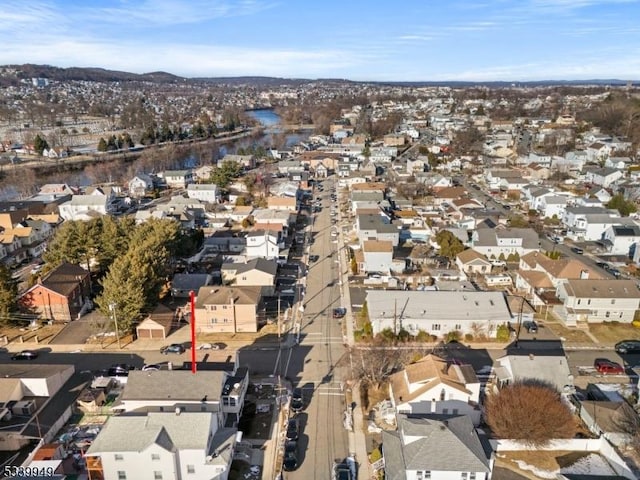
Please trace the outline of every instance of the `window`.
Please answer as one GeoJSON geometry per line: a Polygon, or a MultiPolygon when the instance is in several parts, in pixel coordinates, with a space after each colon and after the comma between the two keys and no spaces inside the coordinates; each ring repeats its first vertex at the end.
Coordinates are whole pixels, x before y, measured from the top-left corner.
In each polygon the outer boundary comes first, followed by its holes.
{"type": "Polygon", "coordinates": [[[123,455],[121,454],[114,454],[114,457],[115,461],[120,461],[124,460],[123,455]]]}
{"type": "Polygon", "coordinates": [[[456,330],[461,330],[462,328],[461,324],[456,324],[454,328],[456,330]]]}
{"type": "Polygon", "coordinates": [[[195,472],[195,466],[193,465],[187,465],[187,473],[190,474],[194,474],[195,472]]]}
{"type": "Polygon", "coordinates": [[[605,316],[607,318],[611,317],[610,316],[610,312],[608,311],[606,311],[605,316]]]}
{"type": "Polygon", "coordinates": [[[588,299],[587,301],[587,305],[590,305],[591,303],[591,299],[588,299]]]}
{"type": "Polygon", "coordinates": [[[581,299],[577,299],[577,304],[580,305],[581,303],[581,299]]]}
{"type": "Polygon", "coordinates": [[[617,300],[613,299],[611,301],[612,306],[614,303],[615,305],[615,301],[617,300]]]}
{"type": "Polygon", "coordinates": [[[439,331],[441,329],[441,325],[439,324],[434,324],[433,323],[432,330],[437,331],[439,331]]]}
{"type": "Polygon", "coordinates": [[[117,471],[117,476],[118,480],[127,480],[126,473],[126,471],[117,471]]]}
{"type": "Polygon", "coordinates": [[[469,476],[469,480],[476,480],[476,473],[474,472],[470,472],[469,476]]]}
{"type": "Polygon", "coordinates": [[[160,455],[156,453],[152,453],[151,456],[151,460],[155,461],[159,461],[160,459],[160,455]]]}
{"type": "Polygon", "coordinates": [[[442,390],[441,388],[440,397],[440,401],[444,401],[445,399],[446,393],[444,387],[442,390]]]}
{"type": "Polygon", "coordinates": [[[443,408],[442,414],[443,413],[445,415],[449,414],[448,413],[448,408],[443,408]]]}
{"type": "Polygon", "coordinates": [[[459,409],[455,409],[455,407],[452,412],[455,416],[456,415],[459,413],[459,409]]]}
{"type": "Polygon", "coordinates": [[[163,476],[161,471],[154,471],[154,480],[162,480],[163,476]]]}
{"type": "Polygon", "coordinates": [[[461,480],[467,480],[468,474],[467,476],[467,472],[461,472],[461,480]]]}

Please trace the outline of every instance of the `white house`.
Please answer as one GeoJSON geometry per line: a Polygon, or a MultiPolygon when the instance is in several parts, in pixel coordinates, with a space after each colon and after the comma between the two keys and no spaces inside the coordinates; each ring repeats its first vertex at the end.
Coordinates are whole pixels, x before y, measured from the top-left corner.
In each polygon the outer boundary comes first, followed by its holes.
{"type": "Polygon", "coordinates": [[[216,414],[212,412],[183,412],[177,407],[175,411],[163,412],[150,412],[146,414],[111,416],[85,454],[88,468],[92,467],[94,458],[99,457],[104,480],[180,480],[184,479],[203,480],[227,480],[233,456],[237,434],[237,428],[222,428],[218,423],[216,414]]]}
{"type": "Polygon", "coordinates": [[[597,323],[608,321],[616,321],[628,323],[634,320],[634,316],[640,305],[640,292],[635,281],[622,279],[618,280],[572,279],[558,285],[555,295],[564,303],[555,310],[559,317],[569,326],[576,326],[578,322],[597,323]]]}
{"type": "Polygon", "coordinates": [[[187,187],[187,196],[193,199],[197,199],[203,202],[210,203],[216,203],[219,199],[219,193],[217,185],[213,184],[189,184],[187,187]]]}
{"type": "Polygon", "coordinates": [[[471,365],[457,365],[434,355],[427,355],[416,362],[408,365],[403,370],[392,375],[390,379],[389,391],[392,404],[398,413],[413,414],[460,414],[469,416],[475,426],[479,425],[481,417],[480,402],[480,383],[471,365]]]}
{"type": "Polygon", "coordinates": [[[497,389],[512,383],[520,381],[535,380],[539,380],[548,383],[554,387],[560,392],[564,391],[566,386],[573,386],[573,378],[570,371],[567,359],[564,355],[506,355],[497,359],[494,368],[495,378],[493,386],[497,389]]]}
{"type": "Polygon", "coordinates": [[[266,230],[256,230],[247,234],[246,239],[245,255],[249,258],[256,258],[260,257],[271,260],[279,258],[280,249],[279,244],[279,240],[277,232],[266,230]]]}
{"type": "Polygon", "coordinates": [[[472,239],[472,248],[488,258],[498,258],[501,256],[507,258],[511,255],[517,255],[522,256],[530,252],[539,250],[539,237],[535,230],[528,228],[479,228],[473,232],[472,239]]]}
{"type": "Polygon", "coordinates": [[[611,187],[615,182],[624,176],[623,172],[617,169],[605,167],[599,169],[593,170],[586,172],[586,181],[595,185],[598,185],[607,188],[611,187]]]}
{"type": "Polygon", "coordinates": [[[567,204],[568,198],[563,195],[549,195],[541,198],[537,209],[541,214],[545,218],[553,218],[554,216],[558,219],[562,217],[567,204]]]}
{"type": "Polygon", "coordinates": [[[392,268],[393,258],[393,245],[391,241],[375,240],[364,240],[362,243],[362,250],[363,260],[359,268],[359,272],[378,272],[388,274],[392,268]]]}
{"type": "Polygon", "coordinates": [[[115,209],[114,205],[107,196],[99,195],[74,195],[70,200],[59,205],[59,212],[61,217],[65,220],[83,220],[87,221],[97,217],[112,213],[115,209]]]}
{"type": "Polygon", "coordinates": [[[610,254],[630,256],[632,249],[635,249],[640,242],[640,227],[634,223],[629,224],[613,225],[606,229],[602,235],[602,242],[605,246],[610,254]]]}
{"type": "Polygon", "coordinates": [[[395,291],[368,290],[366,299],[369,318],[375,335],[387,328],[398,333],[402,328],[415,336],[421,331],[443,338],[450,332],[458,331],[463,335],[467,334],[476,335],[482,334],[495,339],[497,327],[508,323],[512,318],[504,296],[502,292],[480,291],[395,291]]]}
{"type": "Polygon", "coordinates": [[[494,462],[493,454],[485,450],[469,417],[463,415],[446,417],[412,416],[397,414],[397,431],[384,430],[382,434],[385,479],[390,480],[490,480],[494,462]]]}
{"type": "Polygon", "coordinates": [[[169,188],[186,188],[190,184],[194,182],[193,172],[188,169],[186,170],[167,170],[162,172],[162,176],[165,180],[166,184],[169,188]]]}
{"type": "Polygon", "coordinates": [[[152,177],[146,174],[138,174],[128,181],[128,191],[130,196],[135,197],[142,197],[152,190],[154,186],[154,183],[152,177]]]}

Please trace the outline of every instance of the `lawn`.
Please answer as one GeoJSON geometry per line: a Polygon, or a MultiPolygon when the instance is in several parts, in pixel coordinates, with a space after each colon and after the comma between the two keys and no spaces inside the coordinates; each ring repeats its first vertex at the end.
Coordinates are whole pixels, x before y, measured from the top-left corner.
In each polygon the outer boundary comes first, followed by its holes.
{"type": "Polygon", "coordinates": [[[584,331],[574,328],[570,328],[566,327],[560,323],[547,322],[544,323],[544,327],[552,331],[556,336],[560,338],[564,338],[566,342],[579,343],[587,343],[585,344],[593,343],[591,339],[587,335],[584,331]]]}
{"type": "Polygon", "coordinates": [[[590,331],[601,343],[610,344],[614,344],[621,340],[630,339],[635,339],[640,340],[640,329],[632,326],[630,323],[608,322],[600,324],[594,324],[590,325],[590,331]]]}

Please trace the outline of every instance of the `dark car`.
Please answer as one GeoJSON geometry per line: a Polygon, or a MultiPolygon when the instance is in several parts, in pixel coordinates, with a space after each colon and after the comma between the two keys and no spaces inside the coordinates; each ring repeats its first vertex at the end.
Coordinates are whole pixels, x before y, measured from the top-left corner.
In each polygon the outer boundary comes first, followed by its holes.
{"type": "Polygon", "coordinates": [[[596,262],[596,266],[597,266],[600,268],[607,270],[611,269],[610,268],[609,264],[605,262],[596,262]]]}
{"type": "Polygon", "coordinates": [[[620,354],[640,353],[640,340],[625,340],[618,342],[615,346],[615,351],[620,354]]]}
{"type": "Polygon", "coordinates": [[[292,471],[298,468],[298,441],[287,441],[285,444],[284,456],[283,461],[283,469],[286,471],[292,471]]]}
{"type": "Polygon", "coordinates": [[[127,364],[114,364],[109,368],[108,372],[108,376],[128,376],[130,371],[135,370],[134,366],[127,364]]]}
{"type": "Polygon", "coordinates": [[[180,344],[169,344],[171,345],[163,346],[159,351],[163,354],[167,354],[171,353],[178,354],[183,354],[186,350],[184,346],[180,344]]]}
{"type": "Polygon", "coordinates": [[[293,418],[288,420],[286,434],[286,440],[298,440],[300,430],[300,426],[299,422],[297,418],[293,418]]]}
{"type": "Polygon", "coordinates": [[[583,254],[584,252],[585,251],[581,248],[577,247],[573,247],[572,246],[571,251],[577,254],[583,254]]]}
{"type": "Polygon", "coordinates": [[[303,393],[301,388],[294,388],[292,395],[291,403],[290,407],[292,412],[297,413],[301,412],[304,408],[304,404],[303,393]]]}
{"type": "Polygon", "coordinates": [[[609,375],[617,375],[624,374],[624,369],[619,363],[611,361],[604,359],[598,359],[594,362],[594,366],[597,372],[602,374],[609,375]]]}
{"type": "Polygon", "coordinates": [[[536,322],[534,321],[527,321],[523,323],[523,325],[529,333],[537,333],[538,331],[538,326],[536,322]]]}
{"type": "Polygon", "coordinates": [[[342,318],[346,315],[347,311],[347,309],[343,307],[338,307],[333,309],[333,317],[334,319],[338,319],[342,318]]]}
{"type": "Polygon", "coordinates": [[[310,255],[309,258],[310,262],[315,262],[319,260],[319,255],[310,255]]]}
{"type": "Polygon", "coordinates": [[[38,356],[38,352],[31,350],[24,350],[22,351],[17,353],[11,356],[12,361],[13,360],[33,360],[37,358],[38,356]]]}

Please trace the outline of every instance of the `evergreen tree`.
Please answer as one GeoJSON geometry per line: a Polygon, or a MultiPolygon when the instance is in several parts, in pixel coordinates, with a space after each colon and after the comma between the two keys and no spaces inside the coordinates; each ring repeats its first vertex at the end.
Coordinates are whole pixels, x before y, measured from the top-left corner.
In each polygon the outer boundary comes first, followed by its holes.
{"type": "Polygon", "coordinates": [[[104,138],[100,138],[100,139],[97,146],[97,150],[100,152],[106,152],[108,148],[107,143],[104,138]]]}
{"type": "Polygon", "coordinates": [[[7,266],[1,263],[0,264],[0,325],[6,325],[11,323],[12,314],[14,314],[17,310],[17,303],[18,289],[17,282],[12,277],[11,272],[7,266]]]}
{"type": "Polygon", "coordinates": [[[37,134],[34,140],[34,148],[35,150],[38,155],[42,155],[45,149],[49,149],[49,146],[46,140],[38,134],[37,134]]]}

